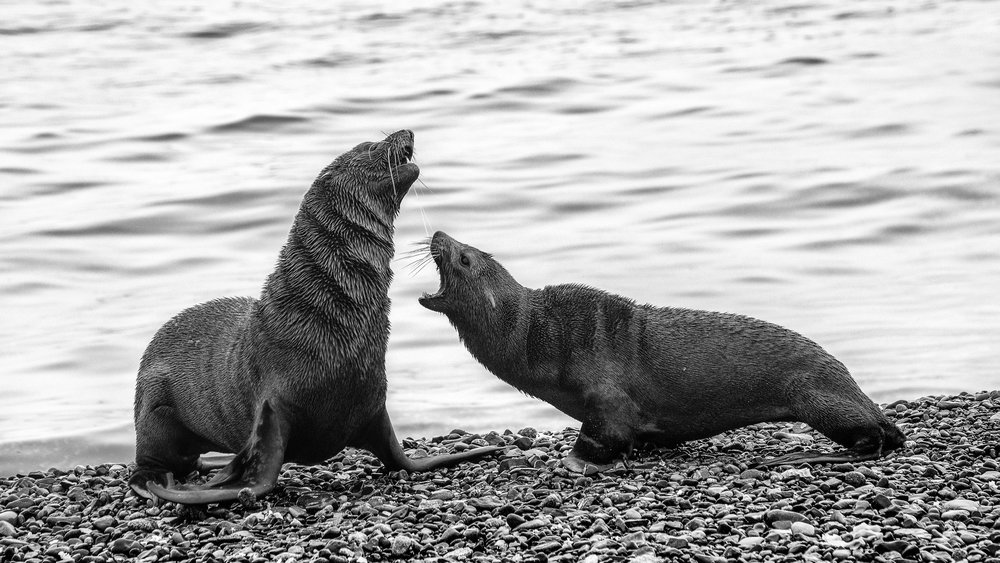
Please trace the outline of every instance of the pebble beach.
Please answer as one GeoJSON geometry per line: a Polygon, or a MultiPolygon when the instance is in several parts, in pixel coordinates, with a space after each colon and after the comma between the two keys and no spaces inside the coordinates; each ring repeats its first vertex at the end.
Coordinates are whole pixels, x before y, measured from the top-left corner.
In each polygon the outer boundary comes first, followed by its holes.
{"type": "Polygon", "coordinates": [[[389,561],[627,561],[639,563],[662,561],[1000,561],[1000,391],[899,401],[882,407],[908,436],[906,447],[876,461],[813,466],[755,469],[757,462],[798,449],[835,449],[828,440],[802,424],[761,424],[669,449],[637,450],[629,464],[589,478],[567,472],[559,462],[575,441],[576,429],[545,433],[530,428],[475,434],[456,430],[446,436],[402,440],[409,456],[418,457],[489,444],[504,446],[504,452],[480,462],[425,474],[384,473],[376,459],[364,450],[348,449],[323,466],[285,465],[276,490],[262,498],[194,508],[136,498],[126,484],[130,469],[127,462],[59,469],[0,478],[0,561],[389,561]]]}

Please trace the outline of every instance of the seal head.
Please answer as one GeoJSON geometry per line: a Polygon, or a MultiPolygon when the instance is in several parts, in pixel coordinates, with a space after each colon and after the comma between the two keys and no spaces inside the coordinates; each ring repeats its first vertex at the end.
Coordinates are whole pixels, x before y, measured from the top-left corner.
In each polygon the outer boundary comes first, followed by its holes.
{"type": "Polygon", "coordinates": [[[439,273],[441,285],[437,292],[433,294],[424,293],[419,300],[420,304],[433,311],[447,314],[449,318],[462,318],[475,316],[475,310],[470,310],[469,296],[474,295],[479,296],[484,301],[480,305],[496,310],[499,305],[498,299],[516,289],[516,283],[504,267],[489,254],[469,245],[464,244],[454,239],[443,232],[439,231],[433,235],[428,248],[439,273]]]}

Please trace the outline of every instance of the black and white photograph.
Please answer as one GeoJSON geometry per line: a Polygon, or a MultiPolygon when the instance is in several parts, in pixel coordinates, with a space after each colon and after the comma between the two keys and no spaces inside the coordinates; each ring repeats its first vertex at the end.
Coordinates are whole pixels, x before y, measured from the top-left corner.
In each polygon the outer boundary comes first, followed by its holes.
{"type": "Polygon", "coordinates": [[[308,2],[15,0],[3,4],[0,37],[0,561],[104,563],[115,561],[649,563],[831,562],[1000,562],[1000,3],[989,0],[717,0],[308,2]]]}

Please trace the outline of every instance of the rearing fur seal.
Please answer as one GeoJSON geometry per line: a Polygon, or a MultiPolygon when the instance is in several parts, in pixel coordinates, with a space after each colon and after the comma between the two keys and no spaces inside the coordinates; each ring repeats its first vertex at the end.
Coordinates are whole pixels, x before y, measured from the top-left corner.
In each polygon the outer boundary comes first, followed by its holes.
{"type": "Polygon", "coordinates": [[[769,460],[766,465],[873,459],[904,444],[904,435],[857,386],[844,365],[815,343],[792,330],[746,316],[639,304],[629,299],[577,284],[548,286],[539,290],[522,287],[492,256],[437,231],[430,243],[430,252],[441,276],[439,292],[419,298],[423,307],[445,314],[470,352],[492,373],[525,393],[544,400],[582,423],[579,437],[563,463],[574,471],[589,473],[605,468],[620,455],[629,455],[636,441],[668,446],[760,422],[801,420],[849,450],[838,453],[802,452],[769,460]]]}
{"type": "Polygon", "coordinates": [[[244,297],[218,299],[187,309],[165,324],[147,347],[140,364],[135,394],[136,469],[128,482],[139,495],[184,503],[202,504],[236,499],[244,487],[259,496],[273,489],[284,461],[310,464],[325,461],[349,445],[369,449],[388,469],[427,470],[481,457],[498,448],[484,447],[452,455],[413,460],[406,457],[396,438],[385,406],[386,388],[385,359],[389,322],[393,222],[404,196],[418,176],[419,168],[410,162],[413,152],[413,133],[403,129],[378,142],[360,144],[325,167],[305,195],[275,269],[265,283],[259,299],[244,297]],[[198,456],[207,451],[236,452],[235,457],[203,487],[175,488],[172,477],[213,468],[198,456]]]}

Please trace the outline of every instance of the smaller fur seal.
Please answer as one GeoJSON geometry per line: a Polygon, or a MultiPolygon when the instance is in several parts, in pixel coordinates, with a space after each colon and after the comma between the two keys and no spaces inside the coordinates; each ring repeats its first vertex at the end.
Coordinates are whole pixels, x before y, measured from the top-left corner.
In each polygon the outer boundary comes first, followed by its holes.
{"type": "Polygon", "coordinates": [[[419,298],[423,307],[445,314],[472,355],[501,379],[528,394],[544,400],[582,423],[579,437],[563,463],[572,470],[586,474],[605,469],[620,456],[628,456],[637,441],[666,447],[760,422],[777,421],[803,421],[848,450],[839,453],[799,452],[767,461],[765,465],[871,460],[903,445],[906,437],[859,388],[844,365],[814,342],[793,331],[754,318],[732,314],[637,304],[630,299],[582,285],[556,285],[534,290],[522,286],[490,255],[437,231],[428,246],[441,278],[439,292],[419,298]]]}
{"type": "Polygon", "coordinates": [[[185,310],[164,325],[149,344],[140,363],[135,392],[136,468],[128,484],[141,496],[195,504],[235,500],[248,489],[257,496],[274,488],[283,462],[322,463],[348,446],[368,449],[390,470],[427,471],[478,458],[500,448],[484,447],[444,456],[409,460],[396,439],[386,407],[385,353],[388,339],[393,223],[402,201],[420,171],[412,161],[413,133],[403,129],[375,143],[361,143],[324,168],[306,193],[273,273],[269,276],[258,299],[243,297],[220,298],[185,310]],[[204,487],[176,486],[172,477],[222,467],[204,487]],[[224,461],[201,459],[200,454],[211,451],[237,453],[224,461]]]}

